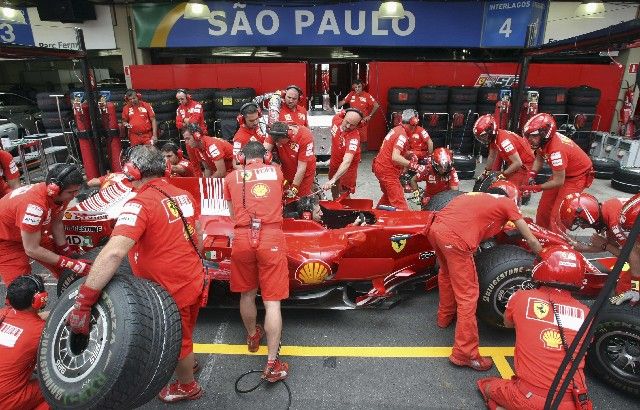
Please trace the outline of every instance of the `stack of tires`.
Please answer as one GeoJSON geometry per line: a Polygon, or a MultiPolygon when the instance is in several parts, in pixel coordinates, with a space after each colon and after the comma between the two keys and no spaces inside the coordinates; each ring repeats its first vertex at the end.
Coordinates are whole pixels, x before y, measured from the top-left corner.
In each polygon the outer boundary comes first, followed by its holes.
{"type": "Polygon", "coordinates": [[[568,120],[566,104],[567,100],[567,89],[562,87],[541,87],[539,90],[539,95],[538,112],[543,113],[547,113],[553,115],[556,121],[558,128],[561,128],[568,120]]]}
{"type": "Polygon", "coordinates": [[[73,115],[69,95],[67,94],[59,98],[60,114],[58,111],[56,97],[51,97],[48,95],[57,94],[63,94],[62,92],[40,92],[36,97],[38,109],[42,112],[42,122],[46,132],[49,133],[59,133],[63,132],[62,126],[60,120],[61,116],[65,131],[69,131],[69,122],[73,119],[73,115]]]}
{"type": "Polygon", "coordinates": [[[447,86],[423,86],[418,89],[418,111],[420,115],[422,125],[427,131],[433,141],[434,148],[443,147],[446,143],[448,123],[448,109],[447,104],[449,96],[449,90],[447,86]]]}
{"type": "Polygon", "coordinates": [[[73,335],[65,325],[66,318],[73,306],[77,292],[82,280],[71,285],[60,297],[57,304],[51,312],[41,338],[37,365],[40,378],[40,388],[46,400],[52,408],[65,409],[77,408],[90,409],[108,408],[131,409],[139,407],[154,398],[170,379],[176,367],[181,346],[181,323],[179,311],[172,297],[158,284],[126,274],[117,275],[103,290],[101,298],[92,310],[92,326],[89,337],[73,335]]]}
{"type": "Polygon", "coordinates": [[[152,105],[156,118],[158,129],[158,136],[160,140],[171,140],[177,135],[175,117],[176,119],[177,100],[175,96],[176,94],[175,90],[161,90],[143,89],[138,91],[142,96],[142,100],[152,105]]]}
{"type": "Polygon", "coordinates": [[[404,110],[409,109],[417,110],[418,96],[418,91],[416,88],[404,87],[394,87],[388,89],[388,97],[387,120],[388,128],[390,129],[398,125],[401,120],[401,115],[404,110]]]}
{"type": "Polygon", "coordinates": [[[450,119],[450,148],[456,153],[466,155],[474,153],[474,139],[472,131],[475,120],[477,117],[477,110],[478,88],[460,86],[462,87],[450,87],[449,92],[448,111],[450,119]]]}
{"type": "Polygon", "coordinates": [[[239,125],[236,119],[239,113],[240,108],[246,103],[252,101],[256,96],[256,91],[252,88],[231,88],[229,89],[219,89],[213,91],[213,103],[215,110],[215,119],[216,123],[215,129],[210,127],[209,132],[220,138],[231,141],[235,133],[239,127],[239,125]]]}
{"type": "Polygon", "coordinates": [[[571,138],[587,153],[589,153],[593,127],[598,125],[598,121],[594,121],[597,108],[601,95],[600,89],[582,85],[584,86],[575,87],[568,89],[567,96],[567,113],[569,116],[569,123],[574,125],[576,131],[571,138]]]}

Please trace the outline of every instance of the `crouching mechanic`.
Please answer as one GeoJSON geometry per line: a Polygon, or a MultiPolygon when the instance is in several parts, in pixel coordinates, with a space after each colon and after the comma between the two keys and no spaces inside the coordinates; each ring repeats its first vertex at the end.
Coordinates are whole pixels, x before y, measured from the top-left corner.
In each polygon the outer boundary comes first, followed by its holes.
{"type": "Polygon", "coordinates": [[[164,157],[167,162],[167,166],[170,171],[170,175],[174,177],[194,177],[195,175],[191,162],[183,156],[182,150],[174,143],[165,143],[161,149],[164,157]]]}
{"type": "Polygon", "coordinates": [[[7,410],[28,410],[32,409],[43,410],[49,408],[42,395],[38,380],[31,377],[33,373],[37,359],[38,346],[48,312],[38,312],[46,306],[47,296],[42,278],[35,275],[18,276],[8,287],[7,292],[8,305],[0,311],[0,408],[7,410]]]}
{"type": "Polygon", "coordinates": [[[418,124],[418,119],[416,111],[412,109],[403,110],[402,117],[402,123],[389,131],[383,141],[378,154],[374,159],[372,166],[372,170],[379,182],[382,192],[382,196],[379,201],[378,205],[390,205],[400,210],[409,210],[404,194],[404,190],[400,180],[400,176],[405,168],[416,173],[420,173],[425,171],[425,165],[418,165],[418,157],[414,154],[409,155],[408,151],[410,142],[408,135],[412,134],[418,124]]]}
{"type": "MultiPolygon", "coordinates": [[[[532,281],[537,288],[529,290],[519,290],[512,295],[507,304],[504,316],[505,327],[515,327],[515,376],[510,380],[494,377],[484,378],[477,381],[477,385],[489,409],[503,408],[510,409],[543,409],[554,378],[569,346],[572,342],[589,311],[588,307],[575,299],[570,292],[582,289],[585,270],[583,259],[577,252],[567,247],[557,245],[544,249],[540,254],[542,261],[532,270],[532,281]]],[[[585,360],[583,356],[571,383],[558,407],[559,410],[592,409],[592,404],[588,397],[584,370],[585,360]]]]}
{"type": "Polygon", "coordinates": [[[202,165],[204,177],[223,178],[233,167],[233,146],[228,142],[220,138],[203,135],[199,127],[195,124],[189,123],[182,131],[185,142],[189,147],[193,148],[193,157],[189,158],[192,164],[193,169],[199,169],[202,165]]]}
{"type": "Polygon", "coordinates": [[[543,192],[536,213],[536,224],[560,234],[564,233],[558,218],[560,209],[560,203],[568,194],[581,192],[590,186],[594,178],[594,174],[591,160],[585,152],[569,138],[557,132],[556,122],[552,115],[545,113],[539,113],[529,119],[523,129],[523,134],[536,152],[536,157],[530,173],[530,185],[520,187],[523,193],[543,192]],[[552,170],[552,175],[550,179],[542,184],[535,184],[534,178],[542,165],[542,161],[547,161],[552,170]]]}
{"type": "Polygon", "coordinates": [[[269,129],[269,134],[264,144],[265,148],[270,152],[275,144],[281,163],[281,168],[285,179],[288,184],[288,188],[284,193],[289,198],[293,198],[297,196],[306,196],[311,194],[313,184],[316,172],[316,159],[314,151],[313,136],[310,130],[306,127],[293,124],[288,125],[283,122],[274,122],[269,129]]]}
{"type": "Polygon", "coordinates": [[[507,130],[499,129],[492,113],[480,116],[474,125],[473,130],[474,135],[478,141],[489,148],[489,152],[482,177],[486,177],[492,170],[501,170],[501,162],[507,163],[507,167],[501,171],[503,178],[513,183],[518,187],[527,184],[529,171],[534,163],[535,156],[530,145],[525,139],[514,133],[507,130]]]}
{"type": "Polygon", "coordinates": [[[473,255],[482,241],[490,238],[499,233],[507,222],[512,221],[529,245],[530,249],[537,253],[541,250],[541,245],[529,229],[517,206],[517,188],[503,180],[513,189],[491,188],[487,193],[473,192],[455,197],[446,207],[436,213],[430,228],[426,231],[429,242],[433,245],[440,268],[438,276],[438,284],[440,297],[437,318],[437,327],[446,328],[457,318],[454,346],[449,361],[458,366],[467,366],[479,371],[489,370],[493,365],[492,359],[479,355],[479,338],[476,317],[476,310],[479,293],[478,279],[473,255]],[[474,218],[469,218],[471,211],[474,218]]]}
{"type": "Polygon", "coordinates": [[[246,144],[241,150],[238,161],[242,168],[233,171],[225,177],[224,196],[228,202],[231,217],[235,224],[232,248],[230,286],[232,292],[241,292],[240,305],[240,314],[247,333],[247,347],[250,352],[256,352],[266,330],[268,353],[268,359],[262,377],[270,382],[274,382],[285,379],[288,375],[288,364],[278,358],[282,327],[280,301],[289,297],[288,269],[286,255],[286,243],[282,229],[283,211],[282,201],[283,189],[283,176],[279,167],[271,164],[271,155],[260,142],[253,141],[246,144]],[[257,323],[257,311],[255,299],[259,288],[266,312],[264,328],[257,323]]]}
{"type": "Polygon", "coordinates": [[[449,190],[459,190],[459,181],[457,172],[453,166],[453,160],[451,151],[446,148],[440,148],[436,148],[430,158],[429,163],[424,166],[424,171],[418,173],[412,178],[410,182],[413,192],[413,196],[412,200],[423,208],[427,205],[431,198],[438,193],[449,190]],[[425,187],[421,198],[418,186],[419,181],[425,181],[425,187]]]}
{"type": "MultiPolygon", "coordinates": [[[[592,236],[589,244],[571,241],[571,245],[579,252],[609,252],[615,256],[619,256],[622,247],[628,238],[619,222],[621,213],[625,200],[617,198],[611,198],[601,203],[592,195],[587,193],[576,193],[565,196],[560,206],[560,220],[563,227],[569,231],[573,231],[578,228],[593,228],[596,232],[592,236]]],[[[640,297],[637,290],[632,289],[631,279],[640,280],[640,250],[634,247],[629,257],[629,269],[621,271],[615,290],[615,296],[610,301],[618,305],[628,300],[634,303],[639,301],[640,297]]]]}
{"type": "Polygon", "coordinates": [[[45,182],[25,186],[15,189],[0,199],[0,274],[6,285],[17,277],[31,272],[29,257],[39,262],[49,269],[57,279],[63,269],[68,268],[81,275],[89,270],[90,265],[85,261],[69,258],[76,250],[67,244],[62,223],[63,214],[68,204],[78,193],[83,180],[82,172],[74,165],[58,164],[49,171],[45,182]]]}
{"type": "Polygon", "coordinates": [[[165,160],[160,151],[150,146],[139,146],[132,150],[129,163],[125,164],[124,171],[132,181],[137,194],[124,205],[108,242],[95,260],[96,269],[89,274],[84,284],[80,286],[73,310],[69,314],[67,321],[73,333],[86,335],[90,332],[91,308],[100,299],[102,290],[109,282],[128,252],[133,275],[159,283],[173,298],[178,306],[182,323],[182,343],[176,372],[178,380],[162,389],[159,395],[160,400],[167,402],[199,399],[203,391],[194,378],[194,360],[192,335],[201,303],[204,281],[203,267],[196,247],[200,245],[195,202],[190,194],[172,185],[163,177],[165,173],[165,160]]]}

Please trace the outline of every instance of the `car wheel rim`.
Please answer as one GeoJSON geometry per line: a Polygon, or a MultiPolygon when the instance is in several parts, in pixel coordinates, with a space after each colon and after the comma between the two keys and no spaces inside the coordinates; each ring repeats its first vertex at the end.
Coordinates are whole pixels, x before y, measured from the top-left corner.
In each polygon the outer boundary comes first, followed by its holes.
{"type": "Polygon", "coordinates": [[[631,333],[617,330],[606,333],[598,342],[597,351],[599,358],[607,369],[618,377],[634,384],[640,384],[640,335],[636,333],[631,333]]]}
{"type": "Polygon", "coordinates": [[[507,303],[509,299],[516,291],[521,289],[521,286],[524,281],[529,279],[528,277],[516,276],[507,279],[498,286],[494,291],[495,296],[493,302],[493,307],[495,311],[500,313],[501,316],[503,316],[507,303]]]}
{"type": "MultiPolygon", "coordinates": [[[[52,344],[51,357],[54,371],[58,378],[69,383],[76,382],[90,375],[104,353],[108,338],[108,331],[110,327],[110,317],[99,303],[92,309],[92,326],[88,338],[83,338],[72,334],[66,325],[66,321],[62,321],[56,328],[52,344]]],[[[68,317],[68,312],[62,317],[68,317]]]]}

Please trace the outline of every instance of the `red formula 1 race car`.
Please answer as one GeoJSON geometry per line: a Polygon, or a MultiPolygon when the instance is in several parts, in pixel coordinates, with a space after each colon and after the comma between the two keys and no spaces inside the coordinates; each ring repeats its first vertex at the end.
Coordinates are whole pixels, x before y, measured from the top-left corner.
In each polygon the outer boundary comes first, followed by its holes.
{"type": "MultiPolygon", "coordinates": [[[[403,288],[413,288],[417,283],[431,290],[437,286],[437,266],[435,254],[427,238],[421,233],[434,214],[454,197],[465,193],[457,191],[446,191],[434,196],[430,202],[428,211],[393,211],[374,209],[372,201],[367,199],[349,199],[338,202],[321,200],[323,224],[298,218],[286,208],[283,226],[286,240],[290,283],[290,299],[284,304],[300,307],[342,309],[390,307],[401,298],[403,288]],[[358,216],[367,221],[364,226],[351,225],[358,216]]],[[[507,225],[499,235],[483,243],[475,257],[480,287],[478,315],[484,322],[497,327],[503,327],[503,314],[508,298],[530,278],[535,257],[526,248],[526,244],[513,227],[507,225]]],[[[596,325],[596,337],[589,355],[589,364],[603,377],[618,387],[635,394],[640,394],[640,321],[637,308],[625,305],[608,307],[601,315],[602,320],[596,325]]],[[[192,193],[199,203],[208,270],[212,284],[209,299],[209,305],[221,305],[238,303],[228,290],[232,228],[225,202],[222,198],[223,179],[172,178],[171,183],[192,193]]],[[[65,214],[65,229],[69,243],[92,247],[99,246],[107,239],[119,210],[133,193],[122,184],[114,184],[80,203],[65,214]]],[[[588,261],[589,270],[583,296],[591,297],[597,294],[606,279],[607,267],[612,267],[612,257],[588,261]]],[[[528,221],[531,229],[543,244],[566,244],[565,239],[528,221]]],[[[67,277],[60,277],[61,290],[74,279],[67,277]]]]}

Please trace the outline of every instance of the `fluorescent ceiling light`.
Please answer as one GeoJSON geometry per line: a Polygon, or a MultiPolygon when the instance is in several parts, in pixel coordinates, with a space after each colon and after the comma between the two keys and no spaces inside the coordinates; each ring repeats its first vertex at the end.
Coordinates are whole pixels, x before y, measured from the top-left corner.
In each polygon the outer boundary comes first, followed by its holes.
{"type": "Polygon", "coordinates": [[[379,9],[378,14],[378,18],[387,19],[400,18],[404,18],[404,9],[402,3],[398,1],[383,1],[379,9]]]}
{"type": "Polygon", "coordinates": [[[591,1],[593,2],[582,2],[576,9],[575,13],[576,17],[583,18],[604,18],[605,6],[603,2],[591,1]]]}
{"type": "Polygon", "coordinates": [[[16,24],[26,24],[25,18],[21,10],[16,9],[11,7],[0,7],[0,21],[5,21],[10,22],[16,24]]]}
{"type": "Polygon", "coordinates": [[[199,0],[192,0],[187,3],[185,7],[184,16],[185,19],[198,20],[204,20],[209,19],[210,15],[210,11],[207,5],[203,1],[199,0]]]}

